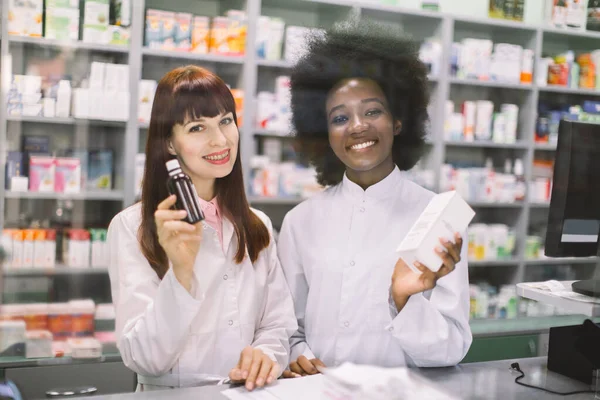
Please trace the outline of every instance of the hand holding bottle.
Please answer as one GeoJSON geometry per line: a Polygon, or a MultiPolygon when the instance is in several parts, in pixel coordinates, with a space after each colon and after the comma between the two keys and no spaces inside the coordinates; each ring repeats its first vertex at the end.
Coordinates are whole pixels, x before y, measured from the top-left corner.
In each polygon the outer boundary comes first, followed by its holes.
{"type": "Polygon", "coordinates": [[[155,213],[155,220],[159,242],[165,251],[169,260],[171,261],[175,275],[178,280],[186,290],[190,290],[196,256],[199,250],[202,237],[202,225],[200,221],[194,225],[188,223],[182,220],[188,215],[185,210],[171,210],[177,200],[176,195],[171,195],[160,203],[155,213]]]}

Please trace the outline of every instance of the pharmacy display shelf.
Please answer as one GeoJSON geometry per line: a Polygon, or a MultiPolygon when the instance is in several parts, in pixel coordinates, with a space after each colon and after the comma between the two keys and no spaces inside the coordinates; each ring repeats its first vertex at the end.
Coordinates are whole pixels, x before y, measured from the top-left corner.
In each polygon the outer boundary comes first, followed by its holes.
{"type": "Polygon", "coordinates": [[[538,265],[564,265],[587,264],[596,264],[600,266],[600,258],[596,257],[566,257],[564,258],[551,258],[529,259],[525,259],[524,263],[531,266],[538,265]]]}
{"type": "Polygon", "coordinates": [[[416,9],[412,9],[404,7],[384,4],[378,4],[372,1],[359,0],[357,1],[346,1],[346,4],[350,3],[352,5],[359,8],[364,11],[376,11],[388,13],[392,15],[396,14],[402,16],[410,18],[422,18],[435,21],[443,18],[445,14],[439,12],[416,9]]]}
{"type": "Polygon", "coordinates": [[[550,206],[550,202],[530,202],[529,204],[530,208],[536,208],[540,209],[549,208],[550,206]]]}
{"type": "Polygon", "coordinates": [[[519,149],[526,150],[528,147],[528,143],[524,141],[518,141],[515,143],[498,143],[491,141],[476,141],[472,142],[458,141],[446,141],[445,144],[449,147],[458,147],[481,148],[489,148],[512,149],[519,149]]]}
{"type": "Polygon", "coordinates": [[[34,367],[45,367],[65,365],[72,365],[95,364],[117,362],[121,362],[122,358],[118,352],[108,352],[97,358],[73,358],[70,356],[46,358],[28,358],[16,356],[12,357],[0,357],[0,369],[34,367]]]}
{"type": "Polygon", "coordinates": [[[20,268],[5,268],[3,272],[5,277],[8,276],[18,277],[39,276],[51,276],[74,275],[86,275],[99,274],[104,275],[108,273],[108,267],[72,267],[61,265],[56,265],[55,267],[41,268],[37,267],[29,268],[24,267],[20,268]]]}
{"type": "Polygon", "coordinates": [[[450,78],[450,83],[454,85],[461,85],[474,86],[488,88],[510,89],[523,90],[528,91],[533,90],[534,86],[530,84],[515,84],[507,83],[492,81],[484,81],[472,79],[466,79],[455,77],[450,78]]]}
{"type": "Polygon", "coordinates": [[[584,38],[595,39],[600,40],[600,32],[590,31],[586,30],[564,29],[549,27],[542,27],[542,31],[545,36],[551,37],[570,36],[578,38],[584,38]]]}
{"type": "Polygon", "coordinates": [[[268,197],[250,196],[247,201],[252,205],[281,205],[294,206],[307,199],[302,198],[294,197],[268,197]]]}
{"type": "Polygon", "coordinates": [[[454,24],[462,28],[470,25],[482,28],[504,29],[512,31],[530,32],[533,33],[539,28],[535,25],[517,21],[513,21],[501,19],[487,18],[475,18],[467,16],[455,16],[451,16],[454,21],[454,24]]]}
{"type": "Polygon", "coordinates": [[[262,129],[256,129],[254,132],[254,136],[258,138],[264,138],[285,139],[295,139],[293,138],[295,137],[290,134],[282,133],[279,132],[262,129]]]}
{"type": "Polygon", "coordinates": [[[126,54],[130,52],[130,50],[127,46],[89,43],[80,41],[68,41],[43,38],[39,38],[20,36],[9,36],[9,43],[37,46],[47,48],[54,48],[58,50],[68,49],[77,50],[81,50],[111,53],[121,53],[126,54]]]}
{"type": "Polygon", "coordinates": [[[190,60],[208,63],[221,63],[242,65],[246,59],[244,56],[228,56],[212,54],[202,54],[190,52],[174,51],[155,49],[144,47],[141,52],[144,56],[186,60],[190,60]]]}
{"type": "Polygon", "coordinates": [[[513,258],[509,259],[499,260],[468,260],[468,267],[475,267],[479,268],[484,267],[517,267],[520,263],[519,259],[513,258]]]}
{"type": "Polygon", "coordinates": [[[9,116],[6,121],[13,122],[20,122],[43,123],[51,124],[74,125],[85,125],[104,126],[125,127],[127,121],[118,121],[94,119],[69,118],[53,117],[51,118],[35,116],[9,116]]]}
{"type": "Polygon", "coordinates": [[[569,88],[564,86],[554,85],[549,85],[540,87],[539,86],[539,91],[543,93],[559,93],[577,95],[589,96],[600,97],[600,90],[593,89],[569,88]]]}
{"type": "Polygon", "coordinates": [[[557,145],[556,144],[544,143],[537,143],[534,145],[534,149],[536,150],[543,151],[556,151],[557,147],[557,145]]]}
{"type": "Polygon", "coordinates": [[[476,208],[520,208],[524,207],[525,203],[523,202],[514,202],[510,203],[498,202],[468,202],[471,207],[476,208]]]}
{"type": "Polygon", "coordinates": [[[258,59],[256,64],[260,67],[273,68],[287,69],[291,69],[294,64],[292,62],[285,60],[270,60],[258,59]]]}
{"type": "Polygon", "coordinates": [[[66,200],[88,200],[111,201],[123,201],[124,197],[123,191],[115,190],[99,190],[97,191],[85,191],[78,193],[66,193],[44,192],[17,192],[5,191],[4,197],[7,199],[20,199],[43,200],[65,199],[66,200]]]}
{"type": "Polygon", "coordinates": [[[553,315],[555,316],[533,317],[523,317],[511,319],[473,319],[469,321],[473,337],[508,336],[541,333],[547,333],[551,327],[566,326],[580,324],[587,318],[583,315],[553,315]]]}
{"type": "MultiPolygon", "coordinates": [[[[565,310],[570,313],[578,314],[595,318],[600,317],[600,303],[596,303],[584,302],[558,296],[547,290],[537,289],[529,287],[527,283],[517,283],[517,295],[528,299],[533,300],[565,310]]],[[[571,291],[571,286],[574,281],[563,281],[562,283],[566,291],[571,291]]]]}

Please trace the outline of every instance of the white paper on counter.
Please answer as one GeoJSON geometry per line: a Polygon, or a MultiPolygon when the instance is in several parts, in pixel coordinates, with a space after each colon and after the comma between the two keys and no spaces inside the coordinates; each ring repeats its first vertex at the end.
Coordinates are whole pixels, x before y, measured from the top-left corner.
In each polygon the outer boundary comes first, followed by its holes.
{"type": "Polygon", "coordinates": [[[382,400],[421,400],[425,399],[446,400],[457,400],[457,399],[437,389],[428,381],[407,368],[385,368],[346,363],[337,368],[324,369],[323,374],[291,379],[282,379],[273,384],[262,389],[249,392],[244,388],[228,389],[222,393],[231,400],[303,400],[307,399],[322,400],[382,400]]]}
{"type": "Polygon", "coordinates": [[[243,387],[225,390],[221,393],[231,400],[291,400],[322,399],[323,375],[319,374],[300,378],[282,379],[262,389],[256,389],[250,393],[243,387]]]}

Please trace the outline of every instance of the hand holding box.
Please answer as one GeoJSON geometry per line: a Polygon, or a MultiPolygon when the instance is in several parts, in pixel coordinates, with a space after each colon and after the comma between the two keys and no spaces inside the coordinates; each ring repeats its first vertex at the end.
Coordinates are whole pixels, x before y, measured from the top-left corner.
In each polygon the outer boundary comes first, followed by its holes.
{"type": "Polygon", "coordinates": [[[413,271],[420,272],[414,265],[415,261],[424,265],[433,272],[437,272],[443,264],[442,258],[434,250],[441,245],[440,238],[453,242],[455,233],[465,231],[468,225],[473,218],[475,213],[456,191],[452,191],[436,195],[430,202],[408,233],[397,250],[400,256],[413,271]]]}

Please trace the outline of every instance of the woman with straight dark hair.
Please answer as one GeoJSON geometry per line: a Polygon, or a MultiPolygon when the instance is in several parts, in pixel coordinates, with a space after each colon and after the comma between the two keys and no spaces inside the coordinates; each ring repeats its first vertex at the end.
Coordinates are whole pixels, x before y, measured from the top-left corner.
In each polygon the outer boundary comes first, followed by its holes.
{"type": "Polygon", "coordinates": [[[141,201],[118,214],[111,223],[108,232],[112,295],[116,310],[116,329],[119,350],[125,364],[138,374],[138,390],[193,386],[230,381],[244,383],[249,390],[275,381],[288,363],[289,339],[296,327],[292,301],[278,259],[269,218],[261,212],[250,208],[245,195],[234,99],[226,84],[215,74],[196,66],[185,66],[169,72],[159,82],[154,100],[146,147],[146,159],[141,201]],[[175,158],[194,184],[205,219],[194,225],[185,222],[186,212],[172,209],[177,199],[167,191],[168,173],[164,163],[175,158]]]}

